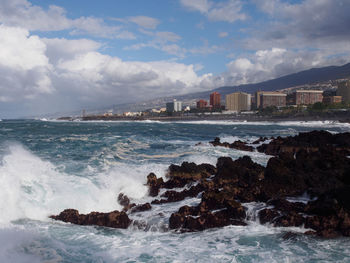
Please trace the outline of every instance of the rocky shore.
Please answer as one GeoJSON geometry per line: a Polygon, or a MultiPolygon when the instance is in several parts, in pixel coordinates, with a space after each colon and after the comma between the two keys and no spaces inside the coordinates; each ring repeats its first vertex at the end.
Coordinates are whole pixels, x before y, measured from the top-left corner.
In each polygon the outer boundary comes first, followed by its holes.
{"type": "Polygon", "coordinates": [[[264,204],[258,212],[258,219],[260,223],[278,227],[305,227],[305,234],[329,238],[340,236],[350,236],[350,133],[332,134],[325,131],[313,131],[292,137],[262,138],[250,144],[246,142],[238,141],[231,144],[220,141],[219,137],[210,142],[214,147],[225,147],[247,151],[258,151],[272,156],[265,167],[253,162],[250,157],[244,156],[236,160],[226,157],[218,158],[216,165],[204,164],[197,165],[193,163],[184,162],[180,165],[170,165],[165,180],[152,173],[147,176],[147,184],[149,188],[149,195],[155,198],[152,202],[138,205],[131,203],[128,197],[122,194],[118,196],[118,201],[124,208],[122,212],[116,211],[108,213],[102,213],[94,212],[84,215],[73,209],[68,209],[50,218],[81,225],[94,225],[118,228],[127,228],[132,224],[138,224],[129,218],[130,214],[150,210],[154,206],[161,204],[180,201],[190,197],[200,197],[200,203],[195,206],[183,206],[171,214],[168,224],[169,230],[184,231],[200,231],[211,228],[223,227],[229,225],[248,225],[247,203],[256,202],[264,204]],[[298,201],[298,197],[307,195],[309,199],[305,201],[298,201]]]}

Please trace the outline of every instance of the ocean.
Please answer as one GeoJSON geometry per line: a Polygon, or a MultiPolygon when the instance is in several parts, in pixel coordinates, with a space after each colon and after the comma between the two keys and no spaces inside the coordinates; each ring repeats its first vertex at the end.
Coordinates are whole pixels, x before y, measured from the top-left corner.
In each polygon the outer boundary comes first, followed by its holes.
{"type": "MultiPolygon", "coordinates": [[[[0,128],[0,262],[274,262],[350,262],[350,238],[323,239],[301,235],[284,238],[286,232],[304,233],[304,228],[277,228],[267,225],[261,225],[256,215],[262,204],[256,203],[243,204],[247,209],[247,226],[232,226],[192,233],[180,233],[168,230],[169,215],[185,204],[194,205],[199,203],[200,198],[188,198],[180,202],[153,206],[151,211],[132,214],[129,218],[145,222],[143,230],[132,226],[127,229],[115,229],[92,226],[81,226],[50,220],[49,215],[58,214],[66,208],[76,208],[81,214],[93,211],[106,212],[123,209],[117,202],[119,193],[124,193],[135,203],[149,202],[154,199],[147,195],[146,177],[151,172],[164,178],[169,164],[180,164],[184,161],[215,164],[218,157],[229,156],[234,159],[247,154],[257,163],[265,165],[270,157],[258,152],[246,152],[220,147],[213,147],[208,142],[219,136],[222,141],[232,142],[239,139],[252,142],[261,136],[288,136],[321,128],[334,133],[350,131],[350,124],[331,122],[235,122],[225,121],[169,122],[143,121],[135,122],[68,122],[33,120],[1,120],[0,128]]],[[[300,201],[306,200],[308,196],[301,196],[300,201]]]]}

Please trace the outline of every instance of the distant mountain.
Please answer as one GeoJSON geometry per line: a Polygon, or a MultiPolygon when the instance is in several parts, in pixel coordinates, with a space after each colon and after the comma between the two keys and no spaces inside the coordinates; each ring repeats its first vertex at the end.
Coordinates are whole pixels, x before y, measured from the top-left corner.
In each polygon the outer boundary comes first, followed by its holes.
{"type": "Polygon", "coordinates": [[[301,85],[310,84],[317,82],[346,78],[350,78],[350,63],[342,66],[332,66],[320,68],[315,68],[303,71],[285,76],[275,79],[266,81],[259,83],[228,87],[222,87],[217,89],[217,91],[223,93],[221,94],[226,94],[240,90],[249,93],[255,92],[259,90],[268,91],[273,91],[301,85]]]}
{"type": "Polygon", "coordinates": [[[350,63],[340,66],[332,66],[319,68],[315,68],[288,75],[274,79],[258,83],[252,84],[248,84],[236,86],[226,86],[215,89],[210,91],[198,93],[189,94],[182,96],[176,96],[176,98],[186,98],[188,99],[197,97],[201,97],[205,98],[209,96],[213,91],[217,91],[223,95],[239,91],[243,91],[249,93],[253,93],[259,90],[266,91],[272,91],[279,90],[301,85],[311,84],[324,81],[340,79],[345,78],[350,78],[350,63]]]}

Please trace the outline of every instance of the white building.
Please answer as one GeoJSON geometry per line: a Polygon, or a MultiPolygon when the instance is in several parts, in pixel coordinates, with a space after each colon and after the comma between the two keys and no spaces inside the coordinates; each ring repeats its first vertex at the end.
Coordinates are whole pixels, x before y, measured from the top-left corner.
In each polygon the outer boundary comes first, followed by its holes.
{"type": "Polygon", "coordinates": [[[174,99],[173,102],[170,102],[166,103],[166,111],[169,112],[178,112],[182,111],[182,102],[180,101],[176,101],[176,99],[174,99]]]}

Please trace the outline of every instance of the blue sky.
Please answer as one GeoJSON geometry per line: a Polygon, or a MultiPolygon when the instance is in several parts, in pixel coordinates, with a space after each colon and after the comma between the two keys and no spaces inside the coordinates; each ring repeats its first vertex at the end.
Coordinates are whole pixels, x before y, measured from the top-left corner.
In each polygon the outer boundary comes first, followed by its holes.
{"type": "Polygon", "coordinates": [[[122,1],[102,0],[98,1],[78,0],[0,0],[0,78],[0,118],[60,111],[69,111],[144,100],[162,96],[182,94],[213,89],[225,85],[235,85],[263,81],[314,67],[346,64],[350,59],[350,17],[350,1],[344,0],[208,0],[144,0],[122,1]]]}

